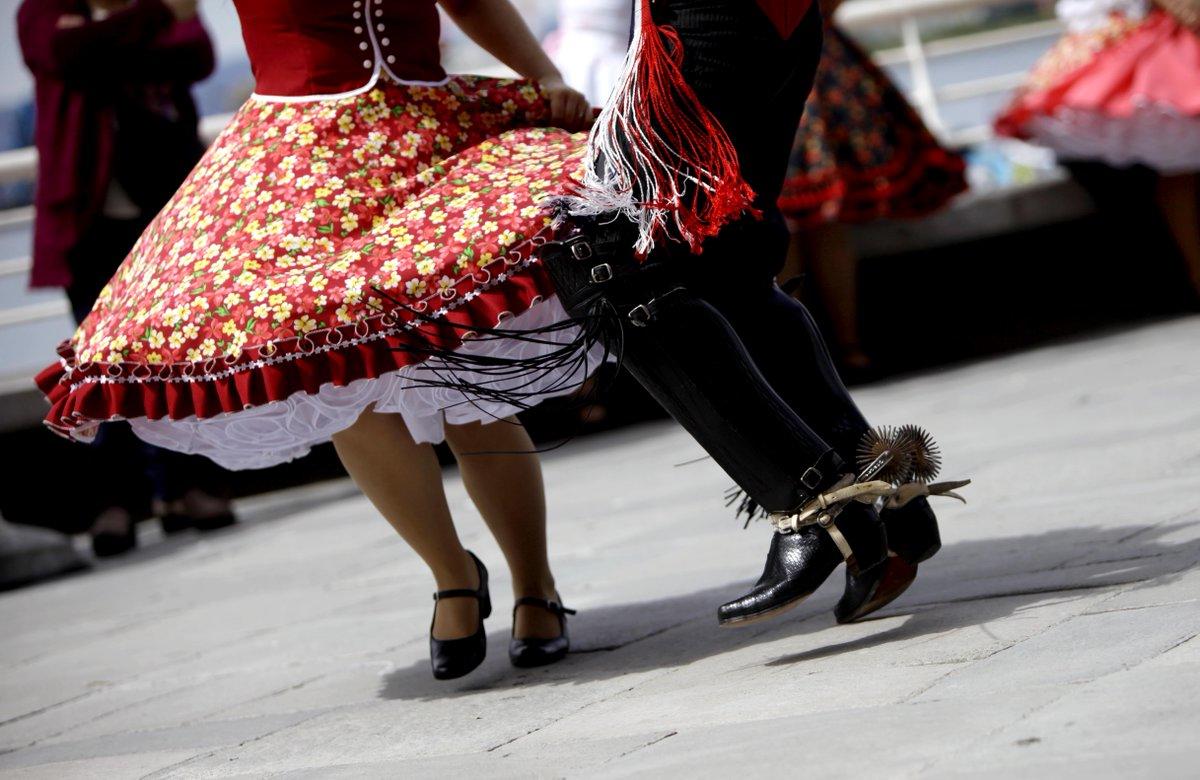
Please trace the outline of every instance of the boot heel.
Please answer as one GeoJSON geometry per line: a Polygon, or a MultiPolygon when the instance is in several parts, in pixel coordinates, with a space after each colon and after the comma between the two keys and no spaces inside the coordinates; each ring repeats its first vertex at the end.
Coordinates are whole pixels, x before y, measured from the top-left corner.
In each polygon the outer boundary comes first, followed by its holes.
{"type": "Polygon", "coordinates": [[[903,594],[914,581],[918,572],[918,565],[909,563],[900,556],[890,555],[885,563],[865,573],[854,574],[847,570],[845,591],[834,610],[835,618],[840,625],[855,622],[882,608],[903,594]]]}

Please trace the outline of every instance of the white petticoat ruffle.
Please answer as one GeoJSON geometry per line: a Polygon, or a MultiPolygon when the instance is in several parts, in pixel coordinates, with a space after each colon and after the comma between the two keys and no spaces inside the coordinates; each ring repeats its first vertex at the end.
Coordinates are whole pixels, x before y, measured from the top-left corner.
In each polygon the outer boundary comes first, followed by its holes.
{"type": "Polygon", "coordinates": [[[1145,105],[1127,117],[1114,117],[1103,113],[1059,108],[1052,116],[1035,116],[1028,121],[1025,129],[1033,143],[1052,149],[1060,159],[1101,161],[1115,167],[1124,167],[1140,164],[1165,174],[1176,174],[1200,171],[1200,116],[1186,116],[1158,105],[1145,105]]]}
{"type": "Polygon", "coordinates": [[[1055,7],[1056,17],[1066,25],[1068,31],[1072,33],[1083,33],[1102,28],[1109,22],[1113,14],[1120,14],[1132,21],[1142,20],[1149,12],[1149,3],[1145,0],[1059,0],[1055,7]]]}
{"type": "MultiPolygon", "coordinates": [[[[443,360],[432,359],[423,364],[408,366],[380,377],[359,379],[345,386],[323,385],[316,394],[295,393],[286,400],[203,420],[193,416],[182,420],[135,418],[129,421],[135,433],[146,442],[171,450],[206,456],[227,469],[237,470],[269,467],[298,458],[355,422],[364,409],[374,403],[376,412],[401,414],[413,438],[420,443],[436,443],[444,440],[444,425],[494,421],[521,411],[518,407],[488,399],[470,398],[459,390],[421,385],[421,379],[433,378],[435,370],[448,371],[443,360]]],[[[454,378],[498,389],[519,387],[528,405],[574,391],[603,360],[603,348],[594,345],[585,358],[570,367],[536,376],[506,377],[503,381],[455,368],[454,378]]],[[[472,355],[526,359],[547,354],[556,348],[549,343],[533,344],[516,339],[484,338],[465,342],[458,352],[472,355]]],[[[505,329],[514,331],[533,330],[563,321],[567,316],[556,298],[549,298],[506,322],[505,329]]],[[[572,327],[538,339],[562,345],[570,343],[578,334],[572,327]]]]}

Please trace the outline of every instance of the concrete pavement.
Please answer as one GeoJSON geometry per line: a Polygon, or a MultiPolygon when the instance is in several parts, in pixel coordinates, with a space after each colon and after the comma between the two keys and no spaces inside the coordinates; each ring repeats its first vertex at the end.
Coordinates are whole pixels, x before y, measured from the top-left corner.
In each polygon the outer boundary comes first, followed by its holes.
{"type": "Polygon", "coordinates": [[[971,476],[970,504],[938,503],[946,546],[903,598],[863,625],[836,626],[831,615],[841,576],[787,616],[740,630],[718,630],[713,609],[757,576],[769,531],[761,524],[743,532],[721,503],[727,479],[707,460],[693,443],[672,424],[651,425],[574,443],[546,458],[553,552],[562,594],[581,613],[570,622],[577,653],[555,668],[518,672],[507,665],[508,586],[501,558],[455,476],[447,484],[462,534],[493,570],[496,601],[487,663],[464,681],[437,683],[429,676],[426,641],[432,588],[419,563],[348,483],[334,483],[243,502],[244,527],[210,536],[168,540],[86,575],[0,595],[0,777],[317,777],[733,775],[887,776],[1195,777],[1200,757],[1200,318],[1190,316],[863,389],[858,396],[872,420],[926,425],[943,444],[947,478],[971,476]]]}

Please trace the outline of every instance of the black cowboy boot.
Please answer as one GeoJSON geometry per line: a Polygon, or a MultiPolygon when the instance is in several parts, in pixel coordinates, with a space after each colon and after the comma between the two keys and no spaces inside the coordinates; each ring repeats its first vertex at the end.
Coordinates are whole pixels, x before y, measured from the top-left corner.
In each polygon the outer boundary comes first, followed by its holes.
{"type": "MultiPolygon", "coordinates": [[[[871,428],[841,380],[814,319],[803,304],[783,291],[771,281],[778,269],[772,258],[782,257],[789,235],[777,213],[771,212],[762,221],[740,223],[706,244],[706,252],[691,263],[689,282],[727,318],[742,337],[755,363],[780,396],[850,464],[857,459],[860,443],[871,428]],[[712,281],[723,267],[755,269],[748,284],[737,287],[734,295],[712,281]]],[[[878,513],[885,524],[891,556],[887,566],[856,573],[848,568],[846,590],[834,613],[841,623],[860,619],[900,596],[917,575],[916,565],[934,555],[940,547],[937,519],[925,498],[918,498],[901,508],[884,508],[878,513]]]]}
{"type": "Polygon", "coordinates": [[[868,505],[853,503],[848,505],[834,522],[837,529],[849,544],[852,554],[848,555],[838,545],[829,530],[818,525],[811,525],[792,532],[777,531],[773,536],[763,574],[749,593],[720,607],[718,611],[720,625],[730,627],[747,625],[776,615],[794,607],[818,589],[844,559],[847,564],[847,571],[868,575],[883,567],[886,556],[886,542],[881,523],[874,509],[868,505]]]}

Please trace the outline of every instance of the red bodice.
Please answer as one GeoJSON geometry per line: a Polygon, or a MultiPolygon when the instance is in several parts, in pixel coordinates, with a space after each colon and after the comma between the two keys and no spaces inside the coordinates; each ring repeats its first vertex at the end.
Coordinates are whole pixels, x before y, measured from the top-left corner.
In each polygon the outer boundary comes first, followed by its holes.
{"type": "Polygon", "coordinates": [[[439,33],[440,22],[435,0],[234,0],[256,84],[256,95],[271,97],[310,97],[339,95],[368,87],[382,74],[399,81],[437,82],[446,76],[440,64],[439,33]]]}

